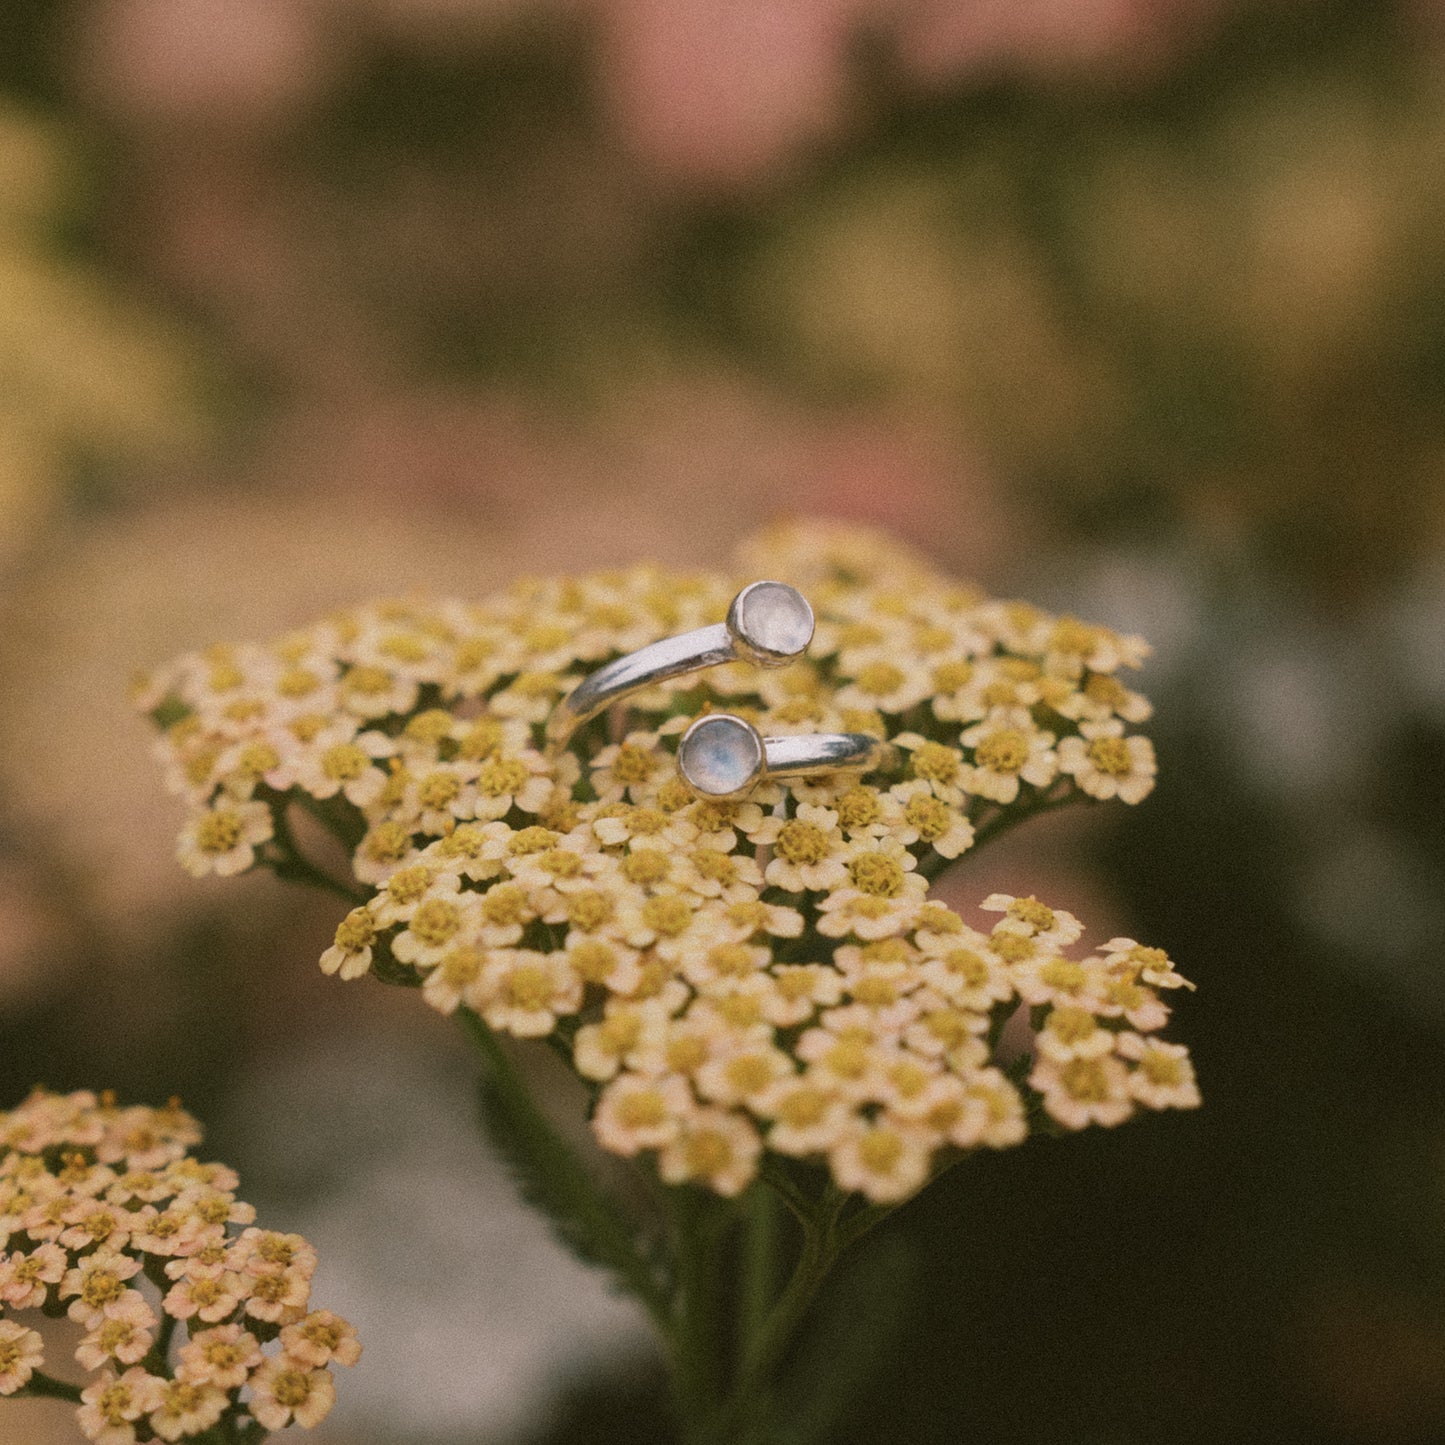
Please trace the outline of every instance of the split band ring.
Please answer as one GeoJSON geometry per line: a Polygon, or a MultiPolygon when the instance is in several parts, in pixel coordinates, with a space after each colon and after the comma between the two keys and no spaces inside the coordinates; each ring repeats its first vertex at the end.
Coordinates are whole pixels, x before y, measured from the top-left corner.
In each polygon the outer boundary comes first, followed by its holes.
{"type": "Polygon", "coordinates": [[[811,641],[815,625],[812,609],[800,592],[785,583],[759,580],[742,589],[731,602],[726,621],[661,640],[603,666],[586,678],[555,706],[546,726],[550,751],[560,750],[577,729],[626,695],[700,669],[742,660],[767,668],[786,666],[803,654],[811,641]]]}
{"type": "Polygon", "coordinates": [[[681,774],[693,791],[705,797],[725,800],[743,798],[763,778],[856,770],[864,771],[883,766],[896,755],[892,745],[868,733],[831,733],[764,738],[749,722],[732,714],[716,713],[697,719],[682,737],[676,756],[681,774]]]}

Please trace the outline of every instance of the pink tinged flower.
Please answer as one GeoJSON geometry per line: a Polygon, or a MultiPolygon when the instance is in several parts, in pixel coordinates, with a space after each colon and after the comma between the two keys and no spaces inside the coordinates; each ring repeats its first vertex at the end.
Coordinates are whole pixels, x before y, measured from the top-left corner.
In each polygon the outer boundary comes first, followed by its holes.
{"type": "Polygon", "coordinates": [[[1044,1109],[1055,1119],[1070,1129],[1081,1129],[1092,1123],[1108,1126],[1118,1125],[1135,1111],[1128,1085],[1128,1073],[1118,1058],[1108,1057],[1074,1058],[1060,1063],[1046,1057],[1039,1060],[1029,1077],[1028,1084],[1043,1096],[1044,1109]]]}
{"type": "Polygon", "coordinates": [[[302,1315],[310,1296],[310,1275],[297,1267],[247,1277],[244,1286],[249,1292],[245,1302],[245,1312],[253,1318],[271,1323],[287,1322],[302,1315]]]}
{"type": "Polygon", "coordinates": [[[762,1142],[754,1126],[741,1115],[721,1110],[697,1110],[682,1127],[674,1139],[662,1149],[658,1159],[659,1174],[666,1183],[703,1182],[723,1197],[735,1197],[755,1178],[762,1142]]]}
{"type": "Polygon", "coordinates": [[[233,1248],[232,1259],[234,1266],[254,1276],[295,1268],[309,1279],[316,1269],[318,1259],[316,1251],[300,1234],[252,1228],[245,1229],[233,1248]]]}
{"type": "Polygon", "coordinates": [[[927,1181],[933,1146],[927,1134],[916,1127],[881,1120],[872,1124],[859,1121],[829,1152],[829,1161],[834,1179],[842,1189],[859,1191],[875,1203],[891,1203],[907,1198],[927,1181]]]}
{"type": "Polygon", "coordinates": [[[253,1416],[268,1430],[281,1430],[293,1422],[312,1429],[331,1411],[335,1397],[334,1381],[328,1370],[311,1368],[284,1353],[279,1356],[267,1359],[250,1379],[252,1396],[249,1407],[253,1416]]]}
{"type": "Polygon", "coordinates": [[[283,1328],[280,1338],[282,1347],[286,1354],[299,1363],[318,1368],[334,1362],[350,1368],[360,1358],[362,1347],[354,1329],[349,1323],[329,1310],[314,1311],[303,1319],[283,1328]]]}
{"type": "Polygon", "coordinates": [[[602,1091],[592,1121],[593,1132],[606,1150],[629,1158],[644,1150],[664,1147],[676,1137],[682,1121],[691,1115],[697,1107],[686,1083],[675,1075],[658,1078],[648,1078],[625,1074],[602,1091]]]}
{"type": "Polygon", "coordinates": [[[134,1423],[143,1415],[159,1407],[162,1401],[165,1382],[137,1367],[132,1367],[118,1377],[110,1370],[103,1371],[82,1393],[82,1407],[78,1413],[79,1424],[83,1434],[97,1445],[132,1445],[137,1437],[134,1423]]]}
{"type": "Polygon", "coordinates": [[[195,1383],[209,1383],[225,1390],[236,1389],[245,1383],[250,1371],[260,1365],[263,1359],[261,1348],[255,1337],[237,1324],[227,1324],[194,1333],[179,1352],[176,1377],[195,1383]]]}
{"type": "Polygon", "coordinates": [[[484,997],[481,1012],[490,1028],[520,1037],[541,1037],[551,1032],[559,1016],[573,1014],[581,1007],[583,986],[563,955],[539,953],[527,950],[510,950],[492,955],[482,986],[484,997]]]}
{"type": "Polygon", "coordinates": [[[38,1332],[21,1326],[14,1321],[0,1319],[0,1395],[9,1395],[24,1387],[38,1368],[43,1364],[43,1342],[38,1332]]]}
{"type": "Polygon", "coordinates": [[[252,802],[233,804],[223,802],[194,816],[183,829],[177,850],[177,857],[184,867],[195,876],[202,877],[212,873],[222,876],[231,876],[249,869],[254,862],[256,847],[274,836],[270,811],[265,804],[252,802]]]}
{"type": "Polygon", "coordinates": [[[70,1317],[90,1328],[95,1328],[103,1318],[111,1317],[121,1307],[129,1309],[128,1297],[134,1292],[124,1283],[141,1270],[139,1261],[103,1248],[94,1254],[81,1260],[77,1267],[68,1271],[60,1283],[59,1295],[62,1299],[75,1296],[68,1310],[70,1317]]]}
{"type": "Polygon", "coordinates": [[[1072,776],[1080,789],[1091,797],[1103,800],[1116,798],[1128,804],[1137,804],[1153,790],[1158,765],[1149,739],[1137,735],[1123,736],[1123,722],[1112,721],[1103,723],[1083,723],[1080,729],[1082,736],[1065,738],[1058,746],[1058,763],[1061,771],[1072,776]]]}
{"type": "Polygon", "coordinates": [[[98,1370],[114,1361],[127,1365],[137,1364],[148,1351],[154,1338],[153,1329],[157,1321],[153,1310],[138,1291],[130,1291],[82,1340],[76,1351],[76,1359],[88,1370],[98,1370]]]}
{"type": "Polygon", "coordinates": [[[246,1295],[249,1282],[234,1271],[226,1271],[218,1275],[192,1279],[183,1279],[172,1287],[164,1298],[162,1307],[168,1315],[180,1320],[188,1320],[195,1317],[207,1323],[217,1323],[233,1313],[246,1295]]]}
{"type": "Polygon", "coordinates": [[[1136,1100],[1153,1109],[1198,1107],[1202,1101],[1186,1047],[1125,1032],[1118,1037],[1117,1050],[1121,1056],[1134,1062],[1128,1081],[1130,1092],[1136,1100]]]}
{"type": "Polygon", "coordinates": [[[178,1379],[163,1383],[160,1401],[151,1411],[149,1417],[151,1427],[157,1436],[168,1441],[200,1434],[218,1421],[230,1402],[227,1393],[213,1384],[178,1379]]]}
{"type": "Polygon", "coordinates": [[[34,1308],[43,1305],[48,1293],[48,1286],[59,1283],[66,1274],[69,1264],[68,1255],[56,1245],[48,1242],[41,1244],[28,1253],[18,1250],[0,1262],[0,1301],[16,1309],[34,1308]]]}

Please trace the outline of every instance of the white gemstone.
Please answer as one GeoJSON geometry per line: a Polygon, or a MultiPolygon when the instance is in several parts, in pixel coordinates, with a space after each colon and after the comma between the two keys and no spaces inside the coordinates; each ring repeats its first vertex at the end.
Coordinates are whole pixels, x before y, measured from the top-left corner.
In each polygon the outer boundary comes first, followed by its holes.
{"type": "Polygon", "coordinates": [[[725,715],[716,715],[701,719],[689,729],[679,748],[679,764],[684,776],[694,789],[709,796],[725,797],[745,790],[758,776],[764,758],[758,733],[743,720],[725,715]]]}
{"type": "Polygon", "coordinates": [[[764,581],[753,584],[740,595],[737,612],[737,630],[744,640],[759,651],[782,657],[790,657],[803,653],[811,640],[814,629],[814,615],[806,599],[795,589],[783,583],[764,581]]]}

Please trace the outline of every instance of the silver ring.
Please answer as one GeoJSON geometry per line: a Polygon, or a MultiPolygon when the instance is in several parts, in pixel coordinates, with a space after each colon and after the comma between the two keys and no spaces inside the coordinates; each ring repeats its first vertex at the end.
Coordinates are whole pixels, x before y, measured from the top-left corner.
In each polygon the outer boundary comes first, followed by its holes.
{"type": "Polygon", "coordinates": [[[682,737],[677,754],[679,770],[693,791],[707,798],[730,799],[745,797],[763,778],[856,770],[865,771],[883,766],[897,754],[892,745],[867,733],[829,733],[765,738],[748,721],[729,713],[714,713],[696,720],[682,737]]]}
{"type": "Polygon", "coordinates": [[[587,677],[555,706],[547,724],[547,741],[552,752],[559,750],[580,726],[626,695],[697,670],[740,660],[769,668],[787,665],[807,651],[815,626],[812,608],[800,592],[785,583],[759,580],[742,589],[731,602],[726,621],[658,641],[603,666],[587,677]]]}

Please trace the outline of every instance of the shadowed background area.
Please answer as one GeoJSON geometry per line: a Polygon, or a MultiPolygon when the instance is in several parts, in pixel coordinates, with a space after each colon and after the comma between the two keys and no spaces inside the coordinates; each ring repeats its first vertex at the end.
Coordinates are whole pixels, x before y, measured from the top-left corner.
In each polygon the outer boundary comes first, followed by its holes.
{"type": "MultiPolygon", "coordinates": [[[[1445,177],[1445,9],[1435,0],[136,0],[5,0],[0,29],[0,1108],[40,1081],[156,1102],[180,1093],[270,1223],[304,1231],[322,1251],[317,1295],[356,1322],[368,1350],[316,1438],[330,1445],[593,1445],[669,1438],[660,1373],[631,1311],[555,1250],[475,1137],[473,1068],[450,1031],[402,991],[339,987],[316,970],[338,910],[265,879],[196,883],[173,860],[179,820],[125,699],[131,673],[211,640],[261,638],[377,593],[482,594],[522,573],[718,560],[750,526],[812,512],[884,525],[989,588],[1148,635],[1161,786],[1143,806],[1039,821],[944,883],[971,901],[1000,886],[1078,910],[1096,941],[1124,932],[1167,948],[1198,986],[1174,1026],[1197,1057],[1205,1109],[969,1161],[881,1229],[833,1292],[842,1330],[806,1341],[796,1368],[838,1372],[837,1419],[813,1421],[819,1440],[1104,1445],[1428,1445],[1445,1437],[1445,177]]],[[[0,1402],[0,1443],[78,1442],[65,1406],[0,1402]]]]}

